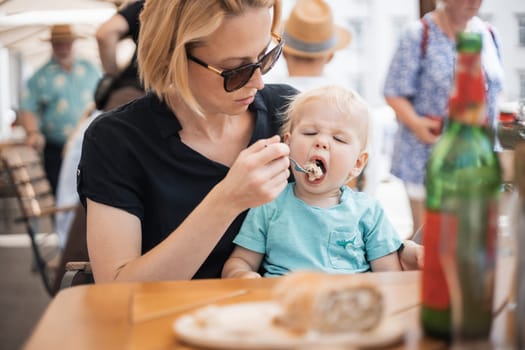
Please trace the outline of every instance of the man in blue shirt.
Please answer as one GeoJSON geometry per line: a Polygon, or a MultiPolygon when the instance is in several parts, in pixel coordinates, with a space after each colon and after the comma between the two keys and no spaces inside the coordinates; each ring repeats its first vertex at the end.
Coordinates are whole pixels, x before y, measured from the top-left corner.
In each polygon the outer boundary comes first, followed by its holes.
{"type": "Polygon", "coordinates": [[[39,150],[43,150],[45,170],[53,190],[55,192],[62,159],[62,149],[69,135],[75,128],[79,120],[92,102],[94,90],[101,73],[95,65],[84,59],[74,58],[72,49],[74,40],[81,37],[74,33],[70,25],[56,25],[51,28],[51,35],[49,39],[52,47],[52,56],[50,60],[37,70],[28,81],[20,103],[19,123],[23,126],[27,134],[26,143],[39,150]]]}

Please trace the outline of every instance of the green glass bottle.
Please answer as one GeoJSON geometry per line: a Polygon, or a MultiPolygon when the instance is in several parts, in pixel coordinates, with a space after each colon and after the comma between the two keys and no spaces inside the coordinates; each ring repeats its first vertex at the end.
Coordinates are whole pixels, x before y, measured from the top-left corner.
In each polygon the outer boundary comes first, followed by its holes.
{"type": "Polygon", "coordinates": [[[449,101],[449,119],[444,133],[433,149],[428,161],[425,184],[427,193],[423,244],[425,248],[425,257],[422,275],[422,306],[421,319],[425,334],[449,340],[452,336],[451,294],[461,303],[463,318],[453,321],[466,333],[475,336],[490,330],[497,227],[498,201],[502,179],[499,161],[493,149],[492,136],[488,130],[485,106],[485,87],[480,57],[482,43],[480,33],[460,33],[457,38],[457,55],[455,77],[449,101]]]}

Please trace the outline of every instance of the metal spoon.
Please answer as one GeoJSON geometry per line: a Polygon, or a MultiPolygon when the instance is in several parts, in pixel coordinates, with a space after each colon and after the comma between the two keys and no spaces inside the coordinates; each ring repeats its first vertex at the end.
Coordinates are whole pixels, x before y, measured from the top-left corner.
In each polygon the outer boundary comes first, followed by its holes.
{"type": "Polygon", "coordinates": [[[299,165],[297,161],[290,157],[289,158],[292,163],[293,163],[294,167],[297,171],[302,172],[308,174],[309,172],[305,169],[299,165]]]}

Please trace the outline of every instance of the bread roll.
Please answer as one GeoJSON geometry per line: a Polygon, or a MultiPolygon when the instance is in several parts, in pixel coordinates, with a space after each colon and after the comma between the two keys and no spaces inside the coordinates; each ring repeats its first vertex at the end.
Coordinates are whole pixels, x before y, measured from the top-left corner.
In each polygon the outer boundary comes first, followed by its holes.
{"type": "Polygon", "coordinates": [[[324,333],[333,333],[371,330],[379,324],[383,313],[383,300],[381,292],[373,285],[359,280],[336,275],[331,275],[313,272],[296,272],[283,277],[274,290],[274,299],[282,305],[283,313],[275,318],[276,324],[298,333],[313,331],[324,333]]]}

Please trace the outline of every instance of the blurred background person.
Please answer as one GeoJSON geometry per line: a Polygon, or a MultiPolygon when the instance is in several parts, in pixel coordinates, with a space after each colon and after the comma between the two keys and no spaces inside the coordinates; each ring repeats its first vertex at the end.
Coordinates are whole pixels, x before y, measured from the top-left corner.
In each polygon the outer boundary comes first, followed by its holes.
{"type": "Polygon", "coordinates": [[[131,2],[125,5],[106,21],[99,26],[96,32],[96,38],[99,50],[99,54],[104,72],[104,76],[98,84],[95,99],[97,109],[102,110],[107,103],[109,96],[118,89],[125,88],[129,92],[130,87],[137,90],[137,95],[144,90],[139,78],[137,58],[137,48],[140,26],[139,16],[144,6],[144,0],[131,2]],[[117,57],[119,44],[122,40],[130,37],[134,41],[135,47],[131,59],[123,68],[119,66],[117,57]]]}
{"type": "Polygon", "coordinates": [[[324,68],[332,59],[337,51],[347,47],[351,41],[351,36],[348,30],[334,23],[332,12],[328,4],[321,0],[298,0],[284,25],[283,38],[285,42],[283,50],[288,75],[282,78],[280,82],[287,83],[300,90],[305,90],[335,83],[324,75],[324,68]]]}
{"type": "Polygon", "coordinates": [[[279,34],[280,0],[199,0],[185,1],[147,0],[140,15],[141,26],[138,49],[139,68],[145,87],[153,92],[111,111],[93,121],[85,133],[77,178],[79,196],[87,211],[87,239],[91,265],[97,283],[111,281],[192,279],[220,277],[222,266],[233,248],[232,240],[248,208],[270,201],[286,186],[289,175],[288,148],[276,134],[280,121],[279,111],[297,91],[288,85],[265,85],[261,76],[270,70],[280,56],[282,46],[279,34]]]}
{"type": "Polygon", "coordinates": [[[390,64],[384,87],[385,100],[395,110],[399,125],[394,144],[391,173],[403,181],[408,195],[412,212],[414,232],[422,226],[424,217],[425,195],[424,179],[426,163],[433,145],[438,139],[446,118],[449,95],[453,82],[456,47],[455,39],[458,32],[467,30],[482,33],[483,39],[482,62],[487,88],[488,124],[495,128],[497,124],[497,96],[502,91],[503,77],[503,70],[498,49],[499,43],[495,30],[489,25],[476,16],[481,5],[482,0],[441,0],[436,2],[436,8],[421,19],[408,26],[402,34],[390,64]]]}
{"type": "Polygon", "coordinates": [[[73,48],[74,41],[81,37],[74,33],[71,25],[55,25],[50,28],[49,42],[52,48],[52,55],[49,61],[36,71],[28,81],[20,102],[19,123],[24,129],[27,135],[26,143],[43,152],[45,170],[53,191],[56,192],[58,177],[61,165],[63,148],[69,134],[73,131],[89,104],[93,102],[93,93],[101,74],[96,65],[84,59],[74,57],[73,48]]]}

